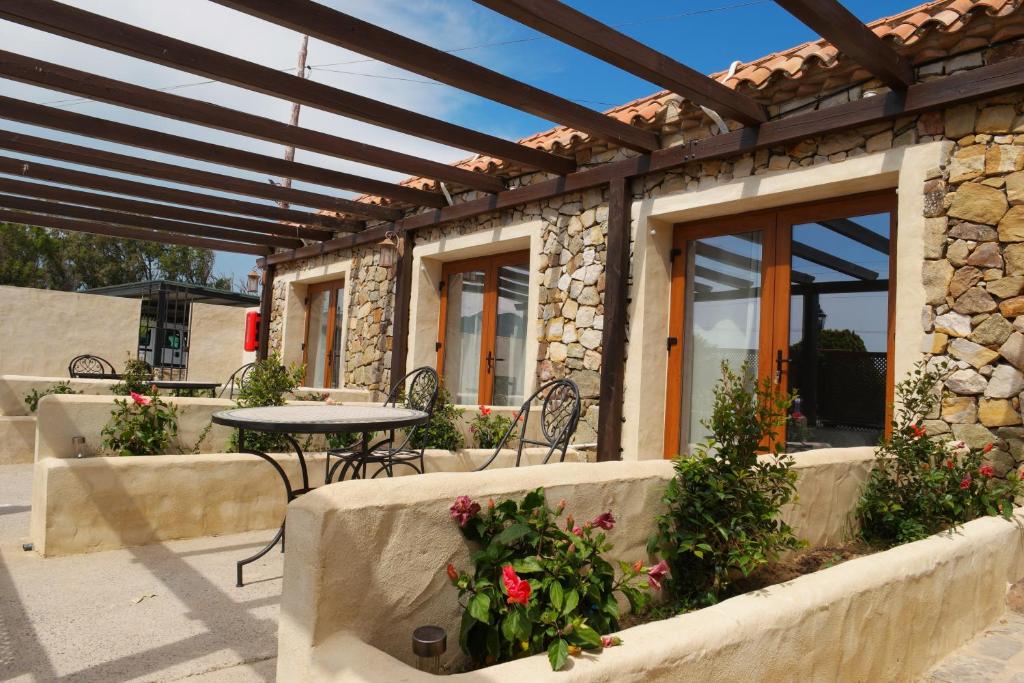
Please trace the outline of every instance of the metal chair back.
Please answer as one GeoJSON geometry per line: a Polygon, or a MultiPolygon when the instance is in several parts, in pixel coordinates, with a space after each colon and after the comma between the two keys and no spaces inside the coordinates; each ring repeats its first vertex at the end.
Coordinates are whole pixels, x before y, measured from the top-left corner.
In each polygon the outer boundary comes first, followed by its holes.
{"type": "Polygon", "coordinates": [[[581,400],[579,390],[574,381],[560,378],[542,386],[523,403],[510,426],[487,461],[475,470],[479,471],[485,469],[495,461],[510,439],[518,431],[515,467],[521,466],[524,447],[531,446],[548,448],[542,463],[549,463],[556,452],[560,452],[559,462],[564,462],[570,440],[575,432],[580,418],[581,408],[581,400]],[[531,416],[531,409],[537,401],[541,402],[540,422],[541,439],[528,438],[527,433],[531,416]]]}
{"type": "Polygon", "coordinates": [[[224,398],[226,392],[229,399],[233,398],[237,389],[241,386],[249,372],[255,364],[250,362],[240,367],[233,372],[222,387],[217,398],[224,398]]]}
{"type": "Polygon", "coordinates": [[[405,408],[423,411],[432,416],[439,393],[440,381],[437,371],[427,365],[413,370],[400,380],[394,384],[384,404],[386,406],[397,406],[400,400],[405,408]]]}
{"type": "Polygon", "coordinates": [[[83,354],[75,357],[70,361],[68,368],[69,377],[74,378],[115,379],[120,379],[120,375],[115,370],[110,362],[98,356],[87,354],[83,354]]]}

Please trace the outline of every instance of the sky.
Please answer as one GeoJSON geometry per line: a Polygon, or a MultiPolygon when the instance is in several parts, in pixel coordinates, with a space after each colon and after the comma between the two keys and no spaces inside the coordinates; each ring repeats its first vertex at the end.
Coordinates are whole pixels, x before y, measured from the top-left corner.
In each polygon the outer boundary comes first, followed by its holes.
{"type": "MultiPolygon", "coordinates": [[[[469,0],[320,0],[324,4],[483,65],[599,111],[657,91],[657,87],[515,23],[469,0]]],[[[567,3],[706,74],[726,69],[732,61],[753,59],[816,38],[815,34],[768,0],[572,0],[567,3]]],[[[309,78],[508,139],[515,139],[552,127],[551,123],[313,39],[308,50],[309,78]]],[[[294,69],[301,35],[205,0],[69,0],[69,4],[274,68],[294,69]]],[[[152,88],[173,89],[174,93],[285,121],[292,107],[288,102],[219,83],[0,20],[0,44],[6,50],[152,88]]],[[[74,96],[0,79],[2,94],[122,122],[271,155],[283,154],[282,146],[114,106],[80,100],[74,96]]],[[[302,109],[301,126],[449,163],[472,154],[310,108],[302,109]]],[[[6,129],[182,165],[266,181],[262,175],[10,122],[1,122],[6,129]]],[[[298,149],[295,160],[391,181],[401,180],[401,174],[298,149]]],[[[864,22],[894,14],[911,5],[877,0],[847,0],[844,4],[864,22]]],[[[239,282],[254,265],[254,257],[217,252],[216,271],[239,282]]],[[[294,186],[333,194],[339,191],[298,182],[294,186]]],[[[131,179],[177,187],[173,183],[123,176],[131,179]]],[[[34,157],[0,153],[30,160],[34,157]]]]}

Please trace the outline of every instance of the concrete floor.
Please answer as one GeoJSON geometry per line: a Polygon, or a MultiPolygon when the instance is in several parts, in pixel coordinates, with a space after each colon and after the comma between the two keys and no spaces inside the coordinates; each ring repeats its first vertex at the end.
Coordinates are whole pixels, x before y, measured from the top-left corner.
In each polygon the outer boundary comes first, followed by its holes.
{"type": "Polygon", "coordinates": [[[45,560],[20,548],[27,539],[32,465],[0,466],[0,680],[31,681],[173,681],[189,677],[203,681],[273,681],[283,556],[275,551],[246,568],[246,587],[234,587],[235,561],[255,551],[274,534],[268,531],[174,542],[137,548],[45,560]]]}

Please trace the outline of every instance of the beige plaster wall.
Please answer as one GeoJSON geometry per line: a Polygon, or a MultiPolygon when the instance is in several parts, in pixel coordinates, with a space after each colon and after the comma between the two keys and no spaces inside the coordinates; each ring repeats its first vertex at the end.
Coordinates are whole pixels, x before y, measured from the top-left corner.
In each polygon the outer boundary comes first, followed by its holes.
{"type": "MultiPolygon", "coordinates": [[[[347,482],[315,491],[290,506],[288,516],[289,550],[286,556],[279,638],[279,680],[333,679],[334,674],[316,670],[322,644],[348,636],[410,663],[409,638],[414,627],[433,622],[446,628],[453,638],[458,633],[459,607],[442,569],[450,562],[468,567],[470,548],[450,522],[448,509],[455,497],[465,494],[480,500],[517,496],[542,485],[552,502],[564,497],[576,519],[588,519],[611,508],[619,522],[609,538],[615,545],[611,560],[646,560],[645,545],[667,480],[672,476],[672,462],[656,461],[588,464],[571,463],[466,474],[435,474],[386,480],[347,482]],[[355,556],[347,549],[362,548],[355,556]]],[[[839,542],[845,535],[849,516],[871,464],[872,448],[813,451],[797,455],[800,502],[785,513],[799,534],[815,546],[839,542]]],[[[449,663],[460,654],[454,645],[446,656],[449,663]]],[[[402,680],[398,677],[370,678],[364,680],[402,680]]]]}
{"type": "Polygon", "coordinates": [[[243,347],[246,309],[239,307],[193,303],[191,309],[188,367],[188,379],[194,381],[210,381],[223,382],[239,367],[245,363],[243,347]]]}
{"type": "Polygon", "coordinates": [[[925,300],[921,276],[924,223],[921,187],[925,179],[937,173],[950,154],[950,142],[929,142],[851,158],[841,162],[751,176],[715,184],[707,188],[633,202],[634,273],[629,314],[631,333],[628,338],[624,396],[623,459],[662,458],[664,444],[665,402],[668,365],[664,342],[668,335],[669,297],[671,270],[668,258],[675,224],[897,187],[898,201],[896,324],[895,372],[898,379],[919,359],[923,335],[919,319],[925,300]]]}
{"type": "MultiPolygon", "coordinates": [[[[87,455],[93,455],[99,452],[102,440],[101,431],[109,420],[117,397],[88,395],[50,395],[38,402],[35,461],[50,458],[75,458],[71,442],[72,436],[85,436],[87,455]]],[[[210,421],[213,413],[234,407],[234,402],[225,399],[161,397],[164,401],[178,407],[178,440],[183,450],[189,451],[196,445],[210,421]]],[[[215,424],[199,445],[201,452],[212,453],[225,451],[232,429],[215,424]]]]}
{"type": "Polygon", "coordinates": [[[62,382],[67,384],[75,391],[82,394],[109,395],[111,388],[118,382],[114,380],[84,379],[70,379],[66,377],[46,377],[15,375],[0,375],[0,416],[22,416],[30,414],[28,407],[24,400],[26,395],[35,390],[41,392],[54,385],[62,382]]]}
{"type": "Polygon", "coordinates": [[[133,299],[18,287],[0,286],[0,374],[11,374],[66,377],[68,362],[78,354],[91,354],[103,357],[112,363],[117,371],[122,368],[127,357],[135,357],[137,352],[141,301],[133,299]]]}
{"type": "MultiPolygon", "coordinates": [[[[817,681],[821,682],[917,681],[931,666],[995,620],[1004,610],[1007,585],[1024,575],[1024,544],[1019,526],[997,518],[983,518],[967,524],[956,534],[942,535],[855,560],[665,621],[649,623],[620,632],[624,645],[604,651],[598,656],[573,659],[571,668],[552,676],[546,656],[540,655],[470,673],[454,675],[451,679],[467,683],[554,680],[585,682],[648,683],[690,681],[708,683],[817,681]]],[[[284,615],[282,619],[282,644],[278,660],[278,680],[341,681],[348,683],[437,680],[368,644],[351,632],[336,632],[317,644],[306,661],[296,661],[293,649],[284,650],[284,615]]]]}
{"type": "Polygon", "coordinates": [[[0,416],[0,465],[28,463],[33,462],[36,427],[36,418],[31,416],[0,416]]]}

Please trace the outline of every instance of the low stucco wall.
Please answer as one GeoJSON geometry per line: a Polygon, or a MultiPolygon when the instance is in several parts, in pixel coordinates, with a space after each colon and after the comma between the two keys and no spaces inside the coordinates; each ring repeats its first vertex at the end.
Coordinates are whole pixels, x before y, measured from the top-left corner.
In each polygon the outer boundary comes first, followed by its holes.
{"type": "MultiPolygon", "coordinates": [[[[645,545],[656,514],[662,510],[661,494],[673,471],[669,460],[588,464],[563,464],[465,474],[437,474],[380,481],[356,481],[319,489],[290,506],[288,514],[289,550],[286,559],[279,637],[278,680],[405,680],[410,673],[390,657],[413,664],[408,642],[413,628],[428,623],[443,625],[454,640],[461,612],[442,569],[448,562],[468,568],[471,548],[449,521],[448,508],[456,496],[466,494],[478,499],[520,496],[536,487],[545,486],[550,502],[565,498],[577,519],[587,519],[611,508],[619,522],[610,537],[615,546],[610,560],[646,559],[645,545]],[[360,661],[393,662],[387,673],[354,667],[351,655],[358,649],[360,661]],[[349,655],[344,669],[332,668],[341,660],[319,661],[330,648],[345,648],[349,655]],[[362,549],[357,555],[347,551],[354,546],[362,549]]],[[[816,450],[797,455],[799,502],[784,512],[799,536],[816,546],[841,542],[849,528],[849,517],[871,465],[872,448],[816,450]]],[[[459,657],[458,647],[449,647],[447,662],[459,657]]],[[[522,680],[538,680],[549,674],[545,672],[522,680]]]]}
{"type": "Polygon", "coordinates": [[[71,379],[67,377],[65,372],[65,376],[50,377],[19,375],[0,375],[0,416],[23,416],[31,414],[24,398],[33,391],[41,392],[59,383],[66,383],[76,392],[89,395],[109,395],[113,386],[117,384],[117,380],[81,379],[71,379]]]}
{"type": "Polygon", "coordinates": [[[127,358],[137,354],[141,300],[20,287],[0,286],[0,373],[45,376],[65,376],[70,358],[80,354],[98,355],[110,361],[119,371],[127,358]]]}
{"type": "Polygon", "coordinates": [[[36,418],[29,416],[0,416],[0,465],[29,463],[33,460],[36,426],[36,418]]]}

